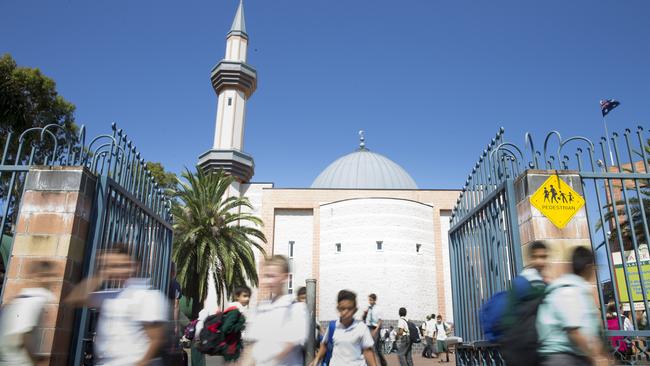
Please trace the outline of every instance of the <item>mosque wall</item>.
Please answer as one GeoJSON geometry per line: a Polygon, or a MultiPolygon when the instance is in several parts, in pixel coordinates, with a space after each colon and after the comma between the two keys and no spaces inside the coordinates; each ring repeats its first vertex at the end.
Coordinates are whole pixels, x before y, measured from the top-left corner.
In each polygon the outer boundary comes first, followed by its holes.
{"type": "MultiPolygon", "coordinates": [[[[429,234],[428,239],[422,242],[433,242],[433,254],[428,257],[427,264],[422,266],[421,273],[428,272],[432,282],[425,283],[423,288],[436,288],[442,290],[431,293],[429,308],[421,314],[434,312],[451,313],[451,300],[444,288],[450,288],[449,271],[443,267],[444,259],[448,257],[446,246],[438,245],[449,236],[444,225],[448,218],[443,218],[445,211],[449,211],[455,206],[459,191],[445,190],[401,190],[367,189],[307,189],[275,188],[268,185],[261,188],[262,199],[259,216],[264,222],[263,230],[269,242],[264,245],[267,253],[278,253],[286,247],[286,242],[293,239],[279,239],[283,234],[285,224],[276,225],[277,213],[295,210],[310,210],[313,214],[312,225],[298,224],[286,230],[306,230],[312,234],[312,273],[305,278],[317,278],[317,315],[319,319],[325,320],[333,316],[336,292],[348,284],[348,279],[332,281],[328,278],[331,261],[332,239],[327,239],[327,235],[333,235],[337,230],[323,230],[323,225],[329,222],[330,218],[325,218],[330,208],[348,201],[367,201],[378,200],[401,201],[409,207],[428,207],[429,212],[426,217],[429,234]],[[330,295],[324,296],[322,285],[333,284],[330,295]]],[[[391,221],[406,231],[410,230],[414,222],[420,222],[424,219],[416,214],[412,219],[408,209],[385,206],[382,210],[388,213],[400,212],[409,219],[391,221]]],[[[393,287],[406,286],[401,280],[379,278],[366,282],[379,283],[391,283],[393,287]]],[[[366,290],[362,288],[358,292],[361,309],[366,305],[366,290]]],[[[366,239],[370,245],[376,245],[376,240],[382,240],[389,247],[389,239],[375,238],[374,234],[366,239]]],[[[363,219],[362,214],[349,217],[348,226],[363,219]]],[[[370,206],[361,205],[354,208],[359,212],[368,211],[370,206]]],[[[399,261],[408,263],[412,256],[398,256],[399,261]]],[[[374,289],[380,297],[379,301],[382,306],[387,305],[378,290],[374,289]]],[[[378,221],[379,230],[383,230],[389,225],[378,221]]],[[[356,261],[363,264],[365,257],[356,257],[356,261]]],[[[384,258],[396,253],[386,252],[384,258]]],[[[373,271],[368,270],[354,273],[368,273],[373,271]]],[[[294,257],[294,262],[304,259],[294,257]]],[[[415,253],[415,241],[411,248],[415,253]]],[[[346,257],[339,255],[337,261],[346,257]]],[[[422,260],[428,255],[422,254],[422,260]]],[[[259,294],[263,298],[267,294],[259,294]]]]}
{"type": "MultiPolygon", "coordinates": [[[[263,189],[273,187],[273,183],[251,183],[243,184],[235,183],[232,185],[236,186],[235,191],[247,198],[254,209],[244,209],[243,212],[251,214],[257,217],[261,217],[262,211],[262,205],[263,189]]],[[[251,300],[253,304],[256,303],[259,295],[257,289],[252,289],[251,300]]],[[[262,257],[261,252],[255,250],[256,262],[260,264],[262,257]]],[[[264,231],[264,226],[257,229],[264,231]]],[[[267,244],[260,243],[263,248],[267,244]]],[[[267,238],[267,241],[272,241],[272,238],[267,238]]]]}
{"type": "Polygon", "coordinates": [[[307,278],[312,278],[313,254],[313,211],[302,209],[280,209],[275,211],[274,250],[274,254],[280,254],[289,258],[291,263],[291,272],[288,291],[295,294],[300,286],[305,286],[307,278]]]}
{"type": "Polygon", "coordinates": [[[444,279],[445,307],[445,313],[442,314],[447,321],[453,321],[453,306],[452,297],[451,274],[448,234],[450,226],[451,211],[441,211],[440,216],[440,223],[441,231],[440,244],[441,242],[443,256],[442,256],[444,279]]]}
{"type": "Polygon", "coordinates": [[[398,308],[406,306],[409,318],[422,319],[437,309],[438,290],[436,283],[433,213],[433,206],[407,200],[386,198],[364,198],[347,200],[320,205],[320,291],[320,320],[330,320],[336,317],[336,295],[340,289],[346,288],[358,293],[361,309],[366,305],[366,295],[376,293],[385,319],[398,319],[398,308]]]}

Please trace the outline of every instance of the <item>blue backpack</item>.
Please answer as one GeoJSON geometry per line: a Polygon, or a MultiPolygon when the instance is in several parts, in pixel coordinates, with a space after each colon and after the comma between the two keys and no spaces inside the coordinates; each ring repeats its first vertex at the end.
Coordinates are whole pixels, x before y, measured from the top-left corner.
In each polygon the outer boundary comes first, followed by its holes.
{"type": "Polygon", "coordinates": [[[525,278],[521,276],[516,276],[512,281],[512,290],[499,292],[493,295],[480,309],[479,314],[479,318],[486,341],[496,343],[501,342],[505,329],[513,326],[513,323],[521,321],[516,316],[513,306],[519,307],[523,304],[531,303],[534,308],[532,315],[536,315],[535,311],[540,302],[543,298],[545,285],[544,281],[536,281],[530,282],[525,278]]]}
{"type": "Polygon", "coordinates": [[[329,322],[328,329],[328,333],[327,341],[326,346],[327,344],[327,350],[323,360],[322,359],[321,366],[328,366],[330,362],[332,355],[334,346],[333,343],[333,335],[335,331],[336,325],[336,320],[333,320],[329,322]]]}
{"type": "Polygon", "coordinates": [[[503,291],[495,294],[481,306],[479,313],[479,319],[486,340],[490,342],[497,343],[502,334],[501,322],[507,310],[509,303],[509,291],[503,291]]]}

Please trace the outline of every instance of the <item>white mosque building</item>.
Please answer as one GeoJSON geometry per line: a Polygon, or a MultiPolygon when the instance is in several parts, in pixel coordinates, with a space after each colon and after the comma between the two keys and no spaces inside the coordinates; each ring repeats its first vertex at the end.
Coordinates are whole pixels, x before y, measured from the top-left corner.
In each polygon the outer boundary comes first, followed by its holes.
{"type": "MultiPolygon", "coordinates": [[[[310,278],[317,279],[317,317],[321,320],[336,319],[336,294],[341,289],[349,289],[356,292],[363,308],[367,294],[376,293],[385,319],[397,319],[399,307],[407,307],[411,319],[421,320],[428,314],[441,313],[449,320],[453,319],[448,244],[449,218],[460,191],[439,189],[421,189],[406,171],[397,163],[365,146],[363,133],[358,147],[351,146],[351,152],[336,159],[319,174],[314,172],[315,179],[310,188],[279,188],[270,183],[255,183],[252,179],[254,172],[253,157],[244,152],[244,134],[247,102],[257,87],[257,72],[247,61],[248,35],[246,31],[243,6],[241,1],[226,40],[226,56],[212,70],[211,78],[218,100],[213,148],[200,156],[198,165],[202,169],[224,169],[238,179],[230,193],[247,197],[254,207],[253,213],[264,221],[263,231],[269,241],[265,246],[267,254],[284,254],[292,260],[292,272],[287,291],[294,292],[310,278]]],[[[216,308],[216,296],[213,292],[206,302],[206,308],[216,308]]]]}

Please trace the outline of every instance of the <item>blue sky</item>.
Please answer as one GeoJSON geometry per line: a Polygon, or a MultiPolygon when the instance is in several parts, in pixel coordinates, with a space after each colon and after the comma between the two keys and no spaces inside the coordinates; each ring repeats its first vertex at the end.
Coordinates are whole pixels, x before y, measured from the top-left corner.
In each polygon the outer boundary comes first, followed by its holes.
{"type": "MultiPolygon", "coordinates": [[[[368,148],[386,155],[403,166],[422,188],[460,188],[482,149],[500,126],[505,126],[507,139],[520,143],[528,130],[542,140],[546,131],[557,128],[565,135],[601,136],[603,130],[597,100],[613,96],[623,103],[608,119],[612,130],[650,123],[650,1],[427,1],[341,0],[319,1],[277,0],[245,0],[245,11],[250,42],[249,61],[259,72],[258,92],[249,100],[245,148],[256,159],[255,181],[270,181],[281,187],[306,187],[332,160],[357,148],[359,128],[366,130],[368,148]]],[[[199,1],[55,1],[7,0],[0,2],[0,53],[10,52],[20,65],[37,67],[56,80],[59,92],[77,106],[77,120],[87,125],[92,135],[107,131],[114,120],[127,131],[148,160],[159,161],[174,172],[195,164],[198,155],[210,148],[213,140],[216,97],[209,80],[210,69],[223,57],[226,35],[236,10],[237,0],[199,1]]]]}

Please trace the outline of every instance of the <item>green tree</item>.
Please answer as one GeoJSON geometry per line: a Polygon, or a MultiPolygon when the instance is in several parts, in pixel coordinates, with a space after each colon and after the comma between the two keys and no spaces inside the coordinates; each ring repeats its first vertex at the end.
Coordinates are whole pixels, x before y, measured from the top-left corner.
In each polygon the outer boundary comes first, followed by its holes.
{"type": "Polygon", "coordinates": [[[229,296],[237,285],[248,283],[257,287],[258,280],[254,249],[265,252],[260,244],[266,242],[265,236],[258,228],[263,222],[255,216],[241,211],[253,208],[247,198],[227,196],[233,178],[220,171],[213,173],[205,173],[200,170],[194,173],[187,170],[182,175],[183,180],[179,183],[172,209],[174,221],[174,239],[173,258],[177,267],[177,279],[183,289],[184,295],[192,300],[192,315],[196,316],[208,294],[208,275],[213,277],[218,298],[222,301],[229,296]]]}
{"type": "MultiPolygon", "coordinates": [[[[49,124],[56,124],[62,126],[64,130],[53,130],[59,139],[69,138],[77,133],[77,128],[74,118],[75,106],[59,95],[56,89],[56,83],[50,78],[42,74],[38,68],[19,67],[10,54],[4,54],[0,59],[0,146],[4,147],[8,133],[12,132],[18,135],[30,127],[43,127],[49,124]]],[[[17,135],[12,141],[9,152],[14,153],[17,147],[17,135]]]]}
{"type": "MultiPolygon", "coordinates": [[[[62,127],[61,129],[52,129],[59,146],[57,154],[60,158],[66,145],[76,138],[78,128],[74,121],[75,106],[57,93],[55,81],[44,75],[37,69],[25,67],[19,67],[10,54],[4,54],[0,59],[0,155],[7,149],[5,164],[26,163],[33,147],[35,163],[42,163],[45,156],[51,157],[54,141],[48,138],[41,141],[37,134],[28,134],[25,139],[21,156],[17,156],[19,134],[32,127],[43,127],[50,124],[55,124],[62,127]],[[9,133],[13,134],[11,141],[7,141],[9,133]]],[[[8,202],[7,224],[4,228],[0,228],[0,232],[6,233],[10,232],[17,213],[15,209],[20,199],[24,175],[18,175],[15,185],[9,190],[9,173],[0,173],[0,201],[8,202]]]]}
{"type": "Polygon", "coordinates": [[[152,161],[146,163],[148,168],[152,174],[152,175],[161,188],[167,190],[171,189],[175,189],[178,181],[176,174],[165,170],[164,166],[158,162],[150,162],[152,161]]]}

